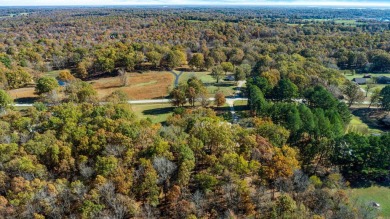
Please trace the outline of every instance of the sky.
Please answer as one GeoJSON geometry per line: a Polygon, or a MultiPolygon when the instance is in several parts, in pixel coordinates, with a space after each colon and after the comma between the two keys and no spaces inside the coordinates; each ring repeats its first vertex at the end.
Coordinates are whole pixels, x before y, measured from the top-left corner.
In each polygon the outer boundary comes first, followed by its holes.
{"type": "Polygon", "coordinates": [[[282,5],[286,6],[291,5],[303,6],[307,5],[318,6],[348,6],[353,7],[376,6],[385,6],[390,7],[390,0],[366,1],[368,0],[341,0],[337,1],[331,0],[332,1],[322,0],[259,0],[0,0],[0,6],[43,6],[66,5],[282,5]]]}

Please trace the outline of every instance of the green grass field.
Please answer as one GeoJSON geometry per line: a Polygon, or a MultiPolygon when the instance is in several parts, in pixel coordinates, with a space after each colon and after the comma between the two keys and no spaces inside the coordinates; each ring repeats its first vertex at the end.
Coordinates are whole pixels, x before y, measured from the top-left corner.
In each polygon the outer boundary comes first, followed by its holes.
{"type": "Polygon", "coordinates": [[[375,77],[385,76],[390,77],[390,74],[388,73],[382,73],[384,74],[378,73],[373,73],[357,74],[353,75],[347,71],[346,74],[343,75],[349,80],[352,80],[354,78],[362,78],[365,74],[369,74],[375,77]]]}
{"type": "MultiPolygon", "coordinates": [[[[348,72],[349,73],[344,74],[344,77],[350,81],[354,78],[361,78],[365,75],[363,74],[357,74],[353,75],[348,72]]],[[[370,92],[369,92],[368,96],[371,96],[371,90],[372,92],[375,88],[379,88],[382,89],[386,86],[388,86],[385,84],[374,84],[374,88],[371,88],[370,92]]],[[[390,77],[390,74],[380,74],[372,73],[368,73],[366,74],[370,74],[375,77],[385,76],[390,77]]],[[[361,88],[366,89],[366,85],[360,85],[361,88]]]]}
{"type": "MultiPolygon", "coordinates": [[[[183,82],[183,83],[187,82],[187,80],[195,76],[196,77],[200,79],[203,83],[214,83],[215,81],[215,80],[210,74],[210,72],[183,72],[180,77],[179,79],[179,83],[183,82]]],[[[181,72],[175,71],[178,74],[181,72]]]]}
{"type": "Polygon", "coordinates": [[[302,19],[303,21],[314,22],[323,22],[330,21],[330,19],[302,19]]]}
{"type": "Polygon", "coordinates": [[[234,102],[234,107],[240,107],[247,106],[248,102],[247,100],[238,100],[234,102]]]}
{"type": "Polygon", "coordinates": [[[58,76],[60,71],[63,71],[61,70],[55,70],[51,71],[44,73],[44,76],[48,76],[57,77],[58,76]]]}
{"type": "Polygon", "coordinates": [[[236,83],[235,82],[227,81],[220,80],[219,84],[216,84],[216,80],[210,75],[210,72],[183,72],[179,79],[179,83],[184,83],[189,79],[195,76],[196,77],[200,79],[205,85],[208,91],[210,97],[213,97],[217,91],[221,91],[225,96],[229,96],[234,94],[234,88],[236,87],[236,83]]]}
{"type": "Polygon", "coordinates": [[[355,20],[351,20],[342,19],[338,20],[334,20],[334,22],[337,24],[341,24],[349,26],[356,26],[366,24],[363,22],[359,22],[355,20]]]}
{"type": "Polygon", "coordinates": [[[351,198],[353,199],[357,199],[357,201],[363,204],[366,204],[370,202],[376,202],[380,204],[381,205],[380,210],[380,215],[384,218],[390,218],[390,188],[374,186],[366,188],[351,189],[351,198]]]}
{"type": "Polygon", "coordinates": [[[136,104],[132,105],[132,108],[136,115],[141,118],[150,118],[153,123],[160,123],[166,121],[166,120],[172,113],[174,108],[171,104],[167,103],[165,104],[136,104]]]}
{"type": "Polygon", "coordinates": [[[382,131],[378,129],[375,129],[371,128],[366,124],[358,117],[356,116],[352,116],[352,119],[349,125],[347,126],[346,133],[355,132],[355,133],[366,134],[370,135],[373,134],[378,134],[382,133],[382,131]]]}
{"type": "Polygon", "coordinates": [[[357,27],[355,26],[366,24],[363,22],[359,22],[355,20],[351,19],[303,19],[301,20],[305,22],[315,23],[319,23],[332,22],[332,21],[337,24],[341,24],[343,25],[357,27]]]}

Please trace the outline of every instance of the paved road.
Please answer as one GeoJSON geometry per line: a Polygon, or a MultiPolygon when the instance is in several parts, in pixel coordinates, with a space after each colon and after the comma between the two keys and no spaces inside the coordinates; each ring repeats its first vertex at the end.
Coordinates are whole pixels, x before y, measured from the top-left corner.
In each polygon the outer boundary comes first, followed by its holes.
{"type": "MultiPolygon", "coordinates": [[[[233,120],[233,124],[237,123],[239,118],[239,117],[236,113],[234,109],[234,102],[239,99],[238,96],[239,96],[241,92],[241,88],[245,83],[247,81],[238,81],[237,86],[238,89],[237,90],[235,93],[235,97],[233,98],[228,98],[226,99],[226,103],[229,105],[233,120]]],[[[241,98],[246,100],[248,99],[246,98],[241,98]]]]}
{"type": "Polygon", "coordinates": [[[182,71],[178,74],[172,70],[169,72],[172,73],[175,77],[175,82],[174,80],[175,87],[177,87],[179,83],[179,79],[180,77],[183,73],[183,71],[182,71]]]}
{"type": "MultiPolygon", "coordinates": [[[[172,100],[168,99],[146,99],[144,100],[131,100],[127,102],[130,104],[146,104],[163,103],[168,103],[172,100]]],[[[34,105],[30,103],[14,103],[13,106],[20,107],[31,107],[34,105]]],[[[249,100],[246,98],[226,98],[226,102],[232,102],[242,100],[249,100]]],[[[214,98],[209,98],[209,101],[213,101],[216,99],[214,98]]]]}
{"type": "MultiPolygon", "coordinates": [[[[169,103],[170,101],[170,99],[146,99],[142,100],[132,100],[128,101],[128,103],[133,104],[144,104],[163,103],[169,103]]],[[[235,101],[245,100],[244,101],[248,100],[248,98],[233,97],[235,98],[226,98],[226,103],[230,105],[228,106],[232,106],[235,101]]],[[[29,103],[14,103],[13,106],[20,107],[30,107],[34,105],[30,103],[29,103]]],[[[365,101],[359,104],[365,105],[369,105],[370,103],[369,101],[365,101]]],[[[294,101],[298,102],[302,102],[302,99],[297,99],[294,101]]],[[[216,99],[214,98],[209,98],[209,101],[213,101],[216,99]]]]}

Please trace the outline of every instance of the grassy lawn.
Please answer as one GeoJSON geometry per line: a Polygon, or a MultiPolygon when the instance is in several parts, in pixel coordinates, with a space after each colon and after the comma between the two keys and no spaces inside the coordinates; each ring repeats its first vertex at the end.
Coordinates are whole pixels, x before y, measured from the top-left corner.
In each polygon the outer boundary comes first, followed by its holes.
{"type": "Polygon", "coordinates": [[[234,102],[234,107],[238,107],[247,106],[248,102],[247,100],[238,100],[234,102]]]}
{"type": "Polygon", "coordinates": [[[183,82],[184,83],[189,79],[195,76],[196,77],[200,79],[205,85],[207,88],[210,97],[213,97],[217,91],[219,91],[223,92],[225,96],[230,96],[234,94],[234,88],[236,87],[236,83],[235,82],[220,80],[219,84],[216,84],[216,80],[210,75],[210,72],[183,72],[179,79],[179,83],[183,82]]]}
{"type": "Polygon", "coordinates": [[[321,22],[330,21],[330,19],[302,19],[302,21],[315,22],[321,22]]]}
{"type": "Polygon", "coordinates": [[[365,74],[369,74],[373,76],[373,77],[377,77],[384,76],[390,77],[390,74],[388,73],[380,74],[382,73],[371,73],[357,74],[353,75],[347,71],[346,71],[347,73],[343,75],[349,80],[352,80],[354,78],[362,78],[365,74]]]}
{"type": "MultiPolygon", "coordinates": [[[[184,83],[188,81],[188,79],[189,79],[195,76],[196,77],[200,79],[203,83],[214,83],[215,81],[215,80],[210,74],[210,72],[183,72],[179,79],[179,83],[183,82],[184,83]]],[[[178,74],[181,72],[174,71],[178,74]]]]}
{"type": "Polygon", "coordinates": [[[55,71],[51,71],[44,73],[44,76],[48,76],[57,77],[58,76],[60,71],[64,71],[62,70],[53,70],[55,71]]]}
{"type": "MultiPolygon", "coordinates": [[[[348,72],[349,73],[344,74],[345,79],[346,78],[350,81],[354,78],[362,78],[365,74],[357,74],[353,75],[348,72]]],[[[371,96],[371,90],[372,92],[375,88],[379,88],[382,89],[386,86],[388,85],[384,84],[374,84],[374,88],[371,89],[368,95],[369,96],[371,96]]],[[[370,74],[375,77],[385,76],[390,77],[390,74],[382,74],[370,73],[366,73],[369,74],[370,74]]],[[[366,85],[360,85],[361,88],[366,89],[366,85]]]]}
{"type": "Polygon", "coordinates": [[[15,105],[14,110],[19,111],[27,110],[28,109],[32,107],[26,106],[16,106],[15,105]]]}
{"type": "Polygon", "coordinates": [[[231,96],[235,93],[234,88],[236,87],[235,83],[229,83],[231,82],[225,83],[221,82],[217,85],[212,85],[206,86],[209,93],[210,97],[212,97],[219,91],[223,93],[226,97],[231,96]]]}
{"type": "Polygon", "coordinates": [[[362,134],[378,134],[382,133],[382,131],[378,129],[371,128],[358,117],[356,116],[352,116],[352,119],[346,130],[346,133],[354,132],[362,134]]]}
{"type": "Polygon", "coordinates": [[[294,27],[299,26],[305,26],[302,24],[297,24],[289,23],[286,25],[294,27]]]}
{"type": "Polygon", "coordinates": [[[351,198],[356,199],[360,202],[364,204],[375,201],[381,205],[381,211],[380,215],[384,218],[390,218],[390,188],[374,186],[373,187],[363,188],[353,189],[349,190],[351,191],[351,198]]]}
{"type": "Polygon", "coordinates": [[[174,108],[171,104],[167,103],[165,104],[136,104],[132,105],[132,108],[136,115],[141,118],[150,118],[153,123],[158,123],[166,121],[167,117],[171,115],[174,108]]]}

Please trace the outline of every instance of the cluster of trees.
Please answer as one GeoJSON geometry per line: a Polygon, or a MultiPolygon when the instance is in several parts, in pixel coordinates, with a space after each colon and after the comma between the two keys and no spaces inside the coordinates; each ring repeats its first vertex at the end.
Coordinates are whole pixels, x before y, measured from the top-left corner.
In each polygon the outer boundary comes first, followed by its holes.
{"type": "MultiPolygon", "coordinates": [[[[287,78],[280,78],[276,70],[271,70],[274,77],[269,77],[266,71],[257,76],[253,75],[247,82],[247,91],[249,98],[248,105],[253,116],[265,118],[283,127],[278,129],[269,126],[264,130],[265,134],[269,132],[275,133],[268,140],[277,145],[288,143],[299,149],[302,166],[306,172],[316,173],[321,167],[336,166],[340,168],[345,178],[353,184],[366,183],[371,181],[382,182],[389,180],[389,171],[390,166],[388,162],[379,162],[384,156],[388,156],[388,134],[381,137],[368,137],[355,134],[345,134],[346,128],[350,121],[351,115],[347,105],[343,100],[339,100],[334,97],[336,91],[333,86],[322,86],[318,81],[312,85],[302,89],[287,78]]],[[[357,85],[348,82],[339,90],[346,95],[349,106],[363,97],[362,93],[357,85]]],[[[389,110],[390,86],[386,86],[382,91],[377,93],[377,101],[385,110],[389,110]]]]}
{"type": "Polygon", "coordinates": [[[335,145],[334,152],[332,156],[332,161],[340,167],[342,173],[349,179],[359,185],[369,184],[370,181],[385,182],[389,179],[390,160],[388,158],[390,154],[389,142],[390,138],[390,134],[379,136],[362,136],[354,133],[350,133],[337,139],[335,145]]]}
{"type": "MultiPolygon", "coordinates": [[[[299,99],[292,98],[298,98],[297,93],[298,88],[288,79],[281,79],[277,85],[273,89],[272,95],[266,97],[273,98],[267,100],[264,95],[258,84],[254,84],[250,83],[248,88],[249,98],[249,106],[253,114],[262,117],[269,117],[274,123],[282,125],[287,130],[283,131],[278,131],[282,134],[276,136],[272,142],[288,142],[300,148],[303,165],[310,165],[316,159],[324,153],[329,153],[332,147],[332,143],[330,140],[334,139],[343,135],[346,127],[349,124],[351,116],[348,108],[345,103],[337,101],[332,94],[320,86],[309,87],[299,99]],[[272,99],[279,101],[274,103],[272,99]]],[[[260,77],[256,77],[257,81],[265,81],[260,77]]]]}
{"type": "Polygon", "coordinates": [[[208,93],[206,88],[201,80],[195,77],[191,77],[193,78],[188,79],[187,83],[181,83],[170,92],[170,96],[171,100],[173,106],[183,106],[188,102],[191,106],[195,106],[195,103],[198,102],[204,107],[208,106],[209,104],[208,93]]]}
{"type": "MultiPolygon", "coordinates": [[[[21,111],[14,111],[11,106],[12,100],[4,90],[0,91],[0,215],[9,218],[33,217],[38,218],[226,218],[376,218],[376,212],[368,206],[361,206],[348,198],[345,189],[348,183],[371,181],[389,181],[389,134],[376,137],[344,133],[351,116],[348,107],[362,98],[359,87],[346,81],[338,69],[385,72],[389,70],[389,26],[377,21],[367,21],[366,25],[353,27],[331,22],[314,23],[303,20],[309,18],[326,18],[333,9],[201,9],[168,9],[164,10],[144,9],[77,8],[70,10],[43,9],[26,17],[1,18],[0,27],[0,87],[10,89],[22,87],[36,80],[35,90],[45,104],[37,102],[34,107],[21,111]],[[137,118],[125,101],[128,97],[118,90],[104,99],[105,104],[99,104],[95,91],[90,84],[82,80],[102,74],[147,69],[170,69],[187,66],[198,71],[209,69],[217,82],[228,73],[233,73],[236,80],[247,79],[248,104],[251,115],[240,120],[239,124],[232,124],[216,116],[215,112],[205,107],[209,104],[206,88],[198,78],[192,78],[171,90],[172,105],[178,106],[163,126],[137,118]],[[40,73],[51,69],[71,69],[60,72],[58,78],[40,77],[40,73]],[[65,82],[67,86],[60,88],[57,80],[65,82]],[[349,105],[337,99],[346,96],[349,105]],[[304,25],[287,25],[288,21],[304,25]],[[188,102],[192,108],[182,108],[188,102]],[[194,107],[197,101],[201,107],[194,107]]],[[[372,96],[373,104],[380,103],[384,109],[390,110],[390,85],[372,96]]],[[[361,16],[359,11],[343,10],[338,12],[339,16],[361,16]]],[[[226,100],[222,93],[216,92],[215,105],[222,106],[226,100]]],[[[381,10],[366,10],[368,14],[379,16],[381,10]]],[[[124,76],[121,80],[125,84],[128,79],[124,76]]]]}
{"type": "Polygon", "coordinates": [[[382,49],[370,50],[367,49],[363,51],[358,51],[342,50],[338,51],[334,56],[336,59],[339,67],[343,69],[347,69],[356,70],[360,72],[390,72],[390,54],[382,49]]]}
{"type": "MultiPolygon", "coordinates": [[[[292,71],[296,74],[306,68],[316,73],[321,72],[325,76],[333,77],[338,68],[364,71],[389,72],[389,46],[387,42],[389,36],[388,25],[382,22],[371,20],[364,20],[365,26],[350,27],[332,22],[309,23],[306,19],[316,19],[328,17],[327,10],[298,9],[290,11],[283,9],[222,9],[218,10],[204,9],[170,9],[162,10],[125,8],[121,10],[104,8],[61,10],[38,8],[29,10],[39,12],[23,16],[3,18],[0,26],[1,32],[0,55],[0,81],[3,88],[16,88],[24,86],[38,78],[39,72],[46,72],[52,69],[71,69],[72,74],[80,78],[88,78],[107,72],[116,73],[121,69],[133,70],[154,69],[170,69],[186,65],[195,70],[204,70],[213,68],[214,75],[219,79],[222,72],[234,72],[238,81],[248,75],[248,65],[252,67],[259,62],[278,70],[282,73],[292,71]],[[301,66],[271,66],[276,63],[283,65],[299,61],[301,66]],[[288,23],[302,23],[303,25],[288,25],[288,23]]],[[[353,10],[337,11],[338,18],[358,16],[360,12],[353,10]]],[[[378,9],[375,16],[384,13],[378,9]]],[[[374,12],[366,10],[367,15],[374,12]]],[[[9,9],[0,9],[4,13],[9,9]]],[[[295,84],[299,78],[293,80],[295,84]]]]}
{"type": "Polygon", "coordinates": [[[258,119],[252,119],[254,129],[245,129],[238,125],[231,125],[215,115],[212,110],[203,108],[178,111],[169,118],[166,127],[136,118],[129,105],[109,103],[102,105],[97,104],[69,102],[50,107],[44,107],[38,104],[22,112],[11,110],[1,116],[0,149],[0,214],[5,217],[25,217],[98,218],[102,217],[117,218],[143,217],[174,218],[218,218],[223,217],[290,218],[354,218],[359,217],[374,218],[377,214],[368,207],[359,206],[349,199],[344,190],[345,184],[337,172],[315,176],[305,174],[300,168],[298,150],[283,142],[274,142],[270,141],[277,133],[270,129],[283,130],[284,128],[269,121],[258,119]]]}

